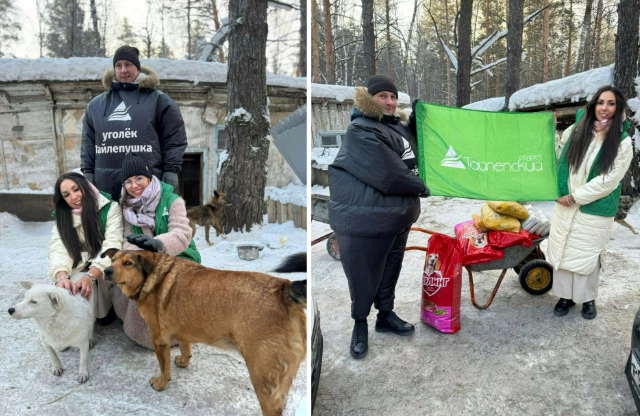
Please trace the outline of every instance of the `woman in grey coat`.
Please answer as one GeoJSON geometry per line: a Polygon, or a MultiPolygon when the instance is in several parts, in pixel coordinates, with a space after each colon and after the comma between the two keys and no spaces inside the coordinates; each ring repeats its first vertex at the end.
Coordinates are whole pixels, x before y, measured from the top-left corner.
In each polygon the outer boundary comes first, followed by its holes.
{"type": "Polygon", "coordinates": [[[368,349],[368,336],[367,317],[373,304],[379,310],[375,328],[379,332],[391,332],[402,336],[414,333],[414,326],[402,320],[393,312],[395,291],[410,227],[417,219],[420,213],[419,196],[429,196],[429,190],[417,175],[416,140],[411,128],[413,120],[406,125],[407,118],[405,113],[397,111],[397,89],[390,77],[379,75],[369,78],[367,89],[360,87],[356,89],[350,124],[344,141],[333,163],[329,167],[329,183],[331,191],[329,206],[329,222],[337,237],[342,265],[349,284],[352,317],[355,321],[350,350],[354,358],[364,358],[368,349]]]}

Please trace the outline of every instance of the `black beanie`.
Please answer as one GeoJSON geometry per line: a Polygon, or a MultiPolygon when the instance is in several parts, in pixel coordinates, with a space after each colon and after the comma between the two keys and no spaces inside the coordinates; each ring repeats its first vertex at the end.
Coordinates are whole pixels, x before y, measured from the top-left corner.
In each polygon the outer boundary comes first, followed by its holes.
{"type": "Polygon", "coordinates": [[[121,171],[121,180],[123,184],[127,178],[134,176],[145,176],[152,180],[152,173],[145,161],[141,157],[134,153],[127,153],[123,161],[121,171]]]}
{"type": "Polygon", "coordinates": [[[125,45],[117,49],[115,53],[113,58],[113,62],[114,68],[117,61],[122,60],[126,60],[130,62],[135,65],[138,70],[140,70],[139,54],[139,50],[137,48],[125,45]]]}
{"type": "Polygon", "coordinates": [[[398,91],[393,79],[389,77],[382,75],[376,75],[369,78],[367,86],[368,91],[370,95],[374,95],[381,91],[385,91],[392,92],[398,97],[398,91]]]}

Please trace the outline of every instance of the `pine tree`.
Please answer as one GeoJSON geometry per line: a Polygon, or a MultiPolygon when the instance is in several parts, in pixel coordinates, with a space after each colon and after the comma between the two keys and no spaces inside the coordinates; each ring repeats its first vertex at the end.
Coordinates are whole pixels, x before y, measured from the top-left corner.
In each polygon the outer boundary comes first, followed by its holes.
{"type": "Polygon", "coordinates": [[[126,16],[123,21],[122,27],[120,32],[117,37],[119,43],[118,47],[125,45],[133,46],[137,48],[138,36],[134,33],[133,29],[128,20],[126,16]]]}
{"type": "Polygon", "coordinates": [[[21,26],[17,19],[11,18],[7,18],[15,15],[13,0],[0,0],[0,16],[4,16],[0,21],[0,57],[5,56],[5,51],[8,43],[14,42],[18,40],[18,34],[21,28],[21,26]]]}
{"type": "Polygon", "coordinates": [[[79,0],[54,0],[51,6],[47,22],[49,29],[45,43],[50,56],[66,58],[73,57],[85,56],[83,49],[84,32],[83,28],[84,22],[84,13],[79,0]]]}

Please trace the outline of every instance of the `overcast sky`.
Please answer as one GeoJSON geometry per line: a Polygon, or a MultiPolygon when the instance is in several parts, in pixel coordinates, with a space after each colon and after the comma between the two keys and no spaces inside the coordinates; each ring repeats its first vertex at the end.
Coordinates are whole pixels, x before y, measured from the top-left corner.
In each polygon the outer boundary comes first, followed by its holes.
{"type": "MultiPolygon", "coordinates": [[[[287,11],[270,9],[269,16],[269,40],[267,50],[268,70],[274,72],[274,59],[277,55],[278,73],[294,76],[298,58],[299,26],[300,10],[287,11]],[[280,42],[270,42],[277,39],[287,40],[280,42]]],[[[40,57],[38,37],[38,24],[36,0],[14,0],[17,16],[22,25],[20,36],[20,41],[10,46],[5,53],[20,58],[36,58],[40,57]]],[[[107,54],[111,55],[119,45],[115,38],[122,25],[123,19],[126,16],[135,33],[139,33],[142,40],[142,29],[145,25],[147,13],[147,4],[145,0],[111,0],[111,12],[108,22],[110,27],[109,32],[115,34],[107,39],[107,54]]],[[[181,28],[182,24],[174,18],[165,21],[166,41],[177,59],[185,59],[186,49],[186,31],[181,28]]],[[[228,16],[227,1],[217,0],[220,18],[228,16]]],[[[82,1],[85,11],[85,29],[90,23],[89,0],[82,1]]],[[[156,29],[159,41],[160,31],[160,22],[157,18],[156,29]]],[[[299,6],[299,0],[291,0],[290,3],[299,6]]],[[[98,10],[103,0],[97,0],[98,10]]]]}

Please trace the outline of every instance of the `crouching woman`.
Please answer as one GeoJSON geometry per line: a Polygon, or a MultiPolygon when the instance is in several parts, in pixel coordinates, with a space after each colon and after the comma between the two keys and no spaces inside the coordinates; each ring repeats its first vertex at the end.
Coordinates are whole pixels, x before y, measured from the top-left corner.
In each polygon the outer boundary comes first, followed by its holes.
{"type": "MultiPolygon", "coordinates": [[[[173,186],[165,183],[152,175],[150,168],[141,157],[133,153],[125,155],[121,171],[123,187],[121,200],[125,240],[123,244],[123,250],[145,250],[163,253],[201,263],[201,258],[192,239],[192,231],[186,213],[185,201],[173,192],[173,186]]],[[[152,339],[147,325],[138,312],[135,301],[128,299],[116,285],[112,290],[112,297],[116,313],[123,321],[124,332],[130,339],[147,348],[153,349],[152,339]]]]}
{"type": "Polygon", "coordinates": [[[112,248],[121,249],[123,222],[120,208],[117,202],[111,200],[110,194],[98,191],[81,173],[65,173],[56,181],[54,193],[55,220],[48,252],[49,274],[55,285],[67,289],[72,293],[93,301],[98,324],[105,325],[111,323],[115,318],[110,297],[109,290],[112,284],[103,280],[103,270],[111,264],[110,258],[102,258],[98,255],[103,251],[112,248]]]}

